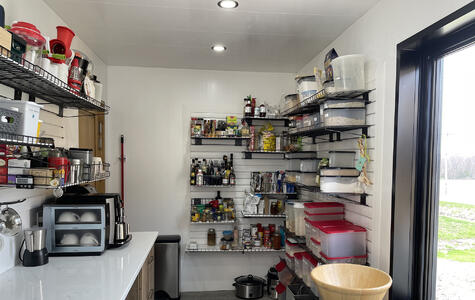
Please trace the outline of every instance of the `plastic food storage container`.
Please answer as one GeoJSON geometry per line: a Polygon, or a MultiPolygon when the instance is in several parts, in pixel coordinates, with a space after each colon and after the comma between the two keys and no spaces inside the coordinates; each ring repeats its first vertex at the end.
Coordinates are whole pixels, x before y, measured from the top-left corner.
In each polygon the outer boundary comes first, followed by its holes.
{"type": "Polygon", "coordinates": [[[303,278],[303,256],[305,252],[296,252],[294,255],[295,271],[296,275],[300,278],[303,278]]]}
{"type": "Polygon", "coordinates": [[[321,243],[318,241],[312,238],[310,240],[310,248],[313,254],[319,258],[321,258],[320,254],[321,248],[321,243]]]}
{"type": "Polygon", "coordinates": [[[294,216],[295,222],[294,220],[295,226],[295,234],[298,236],[304,236],[305,234],[305,220],[304,207],[304,203],[298,203],[294,202],[293,209],[294,207],[294,216]]]}
{"type": "Polygon", "coordinates": [[[306,212],[305,211],[306,218],[310,221],[320,221],[339,220],[343,220],[344,218],[344,212],[334,213],[325,213],[313,214],[306,212]]]}
{"type": "Polygon", "coordinates": [[[290,268],[291,270],[295,270],[295,267],[294,256],[292,256],[288,253],[286,253],[285,257],[286,263],[289,269],[290,268]]]}
{"type": "Polygon", "coordinates": [[[329,213],[333,213],[344,212],[344,204],[336,202],[313,202],[309,203],[304,203],[305,211],[311,213],[309,214],[329,213]]]}
{"type": "Polygon", "coordinates": [[[315,160],[301,160],[298,169],[302,172],[317,172],[319,161],[315,160]]]}
{"type": "Polygon", "coordinates": [[[38,124],[39,120],[40,110],[43,106],[30,101],[16,101],[3,98],[0,98],[0,107],[5,109],[17,111],[23,114],[19,125],[17,134],[29,136],[33,137],[37,137],[38,131],[38,124]]]}
{"type": "Polygon", "coordinates": [[[319,125],[320,114],[318,113],[314,113],[316,114],[309,114],[303,115],[303,127],[318,127],[319,125]]]}
{"type": "Polygon", "coordinates": [[[323,176],[359,176],[361,172],[354,168],[323,168],[321,169],[320,170],[320,175],[323,176]]]}
{"type": "Polygon", "coordinates": [[[285,96],[282,103],[281,110],[283,112],[296,108],[300,105],[298,94],[290,94],[285,96]]]}
{"type": "Polygon", "coordinates": [[[329,257],[322,252],[320,253],[322,261],[326,264],[341,263],[361,264],[362,265],[366,264],[367,259],[367,255],[358,256],[342,257],[329,257]]]}
{"type": "Polygon", "coordinates": [[[310,286],[312,280],[310,274],[313,269],[318,266],[318,261],[309,253],[305,252],[303,255],[303,269],[302,267],[303,275],[303,280],[307,286],[310,286]]]}
{"type": "Polygon", "coordinates": [[[302,248],[296,243],[294,243],[288,240],[286,240],[285,243],[285,249],[286,253],[293,257],[294,257],[296,252],[302,252],[302,248]]]}
{"type": "Polygon", "coordinates": [[[327,101],[326,99],[322,106],[324,109],[333,108],[364,108],[365,106],[365,100],[363,99],[328,99],[327,101]]]}
{"type": "Polygon", "coordinates": [[[288,202],[285,206],[286,224],[286,228],[291,232],[295,232],[295,226],[294,207],[293,209],[294,203],[292,202],[288,202]]]}
{"type": "Polygon", "coordinates": [[[297,159],[292,159],[290,160],[289,161],[289,169],[287,170],[297,171],[301,168],[300,167],[301,160],[297,159]]]}
{"type": "Polygon", "coordinates": [[[365,76],[364,63],[365,59],[363,55],[353,54],[355,55],[351,55],[341,56],[333,59],[331,63],[333,70],[334,87],[336,92],[357,90],[361,90],[365,89],[365,76]]]}
{"type": "Polygon", "coordinates": [[[365,125],[366,121],[365,117],[366,115],[366,108],[334,108],[332,109],[324,109],[324,126],[342,126],[365,125]]]}
{"type": "Polygon", "coordinates": [[[331,220],[333,221],[328,221],[312,222],[312,230],[311,228],[312,234],[312,238],[319,242],[321,241],[321,232],[320,228],[327,227],[334,227],[349,226],[354,224],[350,222],[345,220],[331,220]]]}
{"type": "Polygon", "coordinates": [[[318,92],[318,91],[322,89],[321,83],[317,80],[316,80],[315,76],[312,75],[310,76],[299,77],[297,80],[297,88],[300,98],[300,102],[304,101],[307,98],[318,92]]]}
{"type": "Polygon", "coordinates": [[[355,162],[354,163],[356,152],[352,151],[329,151],[329,167],[332,168],[354,168],[355,162]]]}
{"type": "Polygon", "coordinates": [[[349,177],[341,176],[320,176],[320,190],[325,193],[351,193],[360,194],[365,193],[359,181],[357,176],[347,176],[349,177]]]}
{"type": "Polygon", "coordinates": [[[320,227],[320,239],[322,250],[322,252],[331,257],[337,257],[360,256],[366,254],[366,229],[362,227],[354,225],[349,226],[335,227],[320,227]]]}
{"type": "Polygon", "coordinates": [[[308,186],[317,186],[316,179],[316,173],[297,173],[296,176],[296,182],[303,185],[308,186]]]}

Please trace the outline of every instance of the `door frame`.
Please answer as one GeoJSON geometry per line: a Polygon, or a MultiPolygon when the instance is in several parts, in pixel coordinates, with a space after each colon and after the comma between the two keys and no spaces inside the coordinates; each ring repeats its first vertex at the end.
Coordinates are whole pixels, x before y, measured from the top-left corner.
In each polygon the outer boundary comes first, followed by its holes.
{"type": "Polygon", "coordinates": [[[467,5],[408,39],[397,45],[397,73],[393,171],[390,273],[393,279],[393,285],[390,294],[391,299],[400,300],[412,299],[425,300],[435,299],[436,268],[437,242],[438,207],[438,181],[431,180],[439,174],[440,112],[440,88],[442,65],[440,59],[444,55],[458,50],[475,42],[475,1],[467,5]]]}

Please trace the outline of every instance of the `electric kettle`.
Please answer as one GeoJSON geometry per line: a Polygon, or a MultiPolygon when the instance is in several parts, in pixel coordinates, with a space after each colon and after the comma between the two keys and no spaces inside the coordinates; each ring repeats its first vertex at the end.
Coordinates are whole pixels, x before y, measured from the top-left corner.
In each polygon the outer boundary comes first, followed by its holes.
{"type": "Polygon", "coordinates": [[[37,227],[24,230],[26,248],[23,254],[23,265],[29,267],[36,266],[40,266],[48,263],[49,259],[48,254],[46,247],[46,229],[37,227]]]}

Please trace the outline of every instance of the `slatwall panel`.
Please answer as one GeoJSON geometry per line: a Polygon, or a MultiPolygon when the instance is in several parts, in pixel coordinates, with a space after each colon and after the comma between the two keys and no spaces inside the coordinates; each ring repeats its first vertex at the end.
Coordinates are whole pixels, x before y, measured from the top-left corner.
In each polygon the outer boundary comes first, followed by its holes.
{"type": "MultiPolygon", "coordinates": [[[[208,145],[210,143],[218,144],[224,142],[213,140],[203,140],[203,144],[207,145],[191,145],[189,162],[193,158],[221,160],[223,155],[227,155],[229,160],[230,153],[233,153],[234,168],[236,176],[236,185],[233,187],[205,187],[190,186],[190,193],[191,198],[214,198],[218,189],[221,193],[221,197],[226,198],[233,198],[238,219],[237,223],[241,226],[247,226],[258,223],[265,225],[270,224],[283,225],[284,218],[241,218],[241,213],[245,197],[245,192],[250,190],[250,186],[251,172],[258,171],[269,171],[286,170],[288,161],[282,158],[282,155],[272,154],[259,154],[259,158],[249,159],[244,159],[243,151],[247,150],[246,141],[243,141],[243,146],[234,146],[234,140],[223,141],[233,145],[208,145]]],[[[222,239],[222,230],[232,230],[234,224],[197,224],[191,223],[189,227],[190,228],[189,239],[197,241],[200,244],[206,244],[207,230],[212,227],[216,229],[217,243],[222,239]]],[[[216,115],[193,113],[194,118],[195,117],[225,118],[225,115],[216,115]]],[[[276,132],[281,132],[284,128],[281,122],[274,123],[276,132]]],[[[256,123],[257,130],[263,122],[256,123]]],[[[277,253],[268,253],[264,255],[280,255],[277,253]]],[[[191,208],[191,199],[189,208],[191,208]]]]}

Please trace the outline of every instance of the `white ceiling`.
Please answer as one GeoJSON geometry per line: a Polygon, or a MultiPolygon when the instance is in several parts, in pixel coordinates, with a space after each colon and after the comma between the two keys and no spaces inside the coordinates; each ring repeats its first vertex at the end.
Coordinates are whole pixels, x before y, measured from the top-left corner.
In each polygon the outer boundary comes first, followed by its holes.
{"type": "Polygon", "coordinates": [[[379,0],[239,0],[238,9],[226,10],[217,7],[217,0],[44,0],[81,38],[108,65],[116,65],[248,71],[296,72],[309,61],[379,0]],[[228,50],[220,54],[210,51],[213,43],[221,43],[227,46],[228,50]]]}

